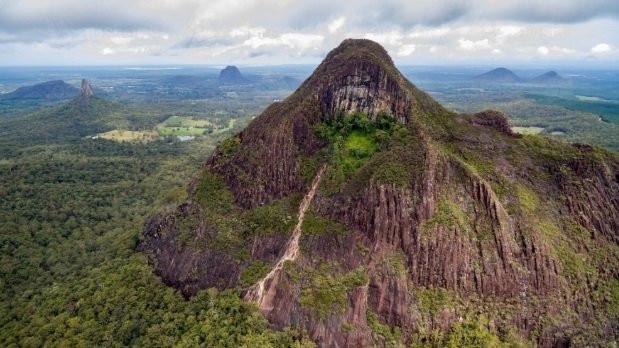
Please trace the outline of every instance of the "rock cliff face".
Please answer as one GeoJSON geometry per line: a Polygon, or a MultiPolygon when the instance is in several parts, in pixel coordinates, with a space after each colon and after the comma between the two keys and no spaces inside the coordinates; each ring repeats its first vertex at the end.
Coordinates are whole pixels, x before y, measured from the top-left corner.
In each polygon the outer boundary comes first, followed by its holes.
{"type": "Polygon", "coordinates": [[[92,87],[89,82],[85,79],[82,79],[80,91],[80,97],[83,98],[88,98],[94,96],[94,91],[92,87]]]}
{"type": "Polygon", "coordinates": [[[618,334],[619,278],[619,160],[615,154],[585,145],[570,145],[538,137],[513,135],[503,114],[490,111],[472,115],[454,115],[410,83],[397,70],[383,48],[368,40],[347,40],[330,53],[309,79],[287,100],[272,105],[237,136],[224,140],[189,187],[190,199],[173,213],[155,215],[148,221],[140,246],[163,279],[189,296],[209,287],[236,289],[242,297],[277,265],[282,269],[267,278],[259,308],[275,328],[302,327],[320,347],[387,346],[416,343],[440,344],[451,338],[482,331],[505,342],[529,340],[542,347],[616,341],[618,334]],[[306,196],[320,168],[326,169],[305,215],[295,258],[278,264],[289,247],[301,197],[306,196]]]}

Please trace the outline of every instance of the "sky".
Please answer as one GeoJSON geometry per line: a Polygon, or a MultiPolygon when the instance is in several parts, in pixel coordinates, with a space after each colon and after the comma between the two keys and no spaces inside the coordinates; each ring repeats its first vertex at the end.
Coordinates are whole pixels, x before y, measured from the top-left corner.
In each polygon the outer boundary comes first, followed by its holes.
{"type": "Polygon", "coordinates": [[[221,64],[257,65],[274,64],[316,64],[345,38],[369,38],[382,44],[398,64],[440,65],[445,64],[528,64],[532,65],[575,64],[614,66],[619,62],[619,0],[292,0],[65,0],[0,0],[0,66],[41,65],[126,65],[221,64]]]}

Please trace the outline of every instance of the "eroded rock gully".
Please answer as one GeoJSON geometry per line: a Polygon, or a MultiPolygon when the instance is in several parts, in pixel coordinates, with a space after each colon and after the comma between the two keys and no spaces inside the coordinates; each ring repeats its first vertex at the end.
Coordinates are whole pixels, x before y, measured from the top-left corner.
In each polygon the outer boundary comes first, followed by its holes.
{"type": "Polygon", "coordinates": [[[299,251],[299,241],[301,236],[303,223],[306,211],[310,206],[315,195],[326,167],[324,164],[319,170],[312,182],[309,190],[300,203],[298,215],[298,220],[293,231],[290,239],[287,244],[283,254],[268,273],[247,291],[244,299],[257,303],[259,307],[262,311],[268,311],[272,310],[275,299],[271,290],[271,284],[283,269],[285,262],[292,262],[296,261],[299,251]]]}

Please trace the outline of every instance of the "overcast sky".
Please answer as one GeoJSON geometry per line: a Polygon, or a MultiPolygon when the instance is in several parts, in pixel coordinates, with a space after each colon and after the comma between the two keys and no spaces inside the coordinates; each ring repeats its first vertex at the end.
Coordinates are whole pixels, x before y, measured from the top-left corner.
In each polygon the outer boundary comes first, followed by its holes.
{"type": "Polygon", "coordinates": [[[204,0],[0,0],[0,65],[209,64],[253,64],[318,63],[330,49],[347,37],[372,39],[382,44],[399,64],[478,64],[488,63],[537,64],[594,64],[611,66],[619,61],[619,0],[362,0],[358,1],[336,0],[204,0]]]}

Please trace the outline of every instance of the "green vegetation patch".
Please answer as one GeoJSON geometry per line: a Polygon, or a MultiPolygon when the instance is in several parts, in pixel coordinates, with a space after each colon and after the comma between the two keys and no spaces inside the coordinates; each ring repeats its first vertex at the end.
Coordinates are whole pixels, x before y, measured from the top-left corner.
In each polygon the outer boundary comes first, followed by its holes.
{"type": "Polygon", "coordinates": [[[329,157],[329,153],[326,149],[322,149],[311,156],[300,156],[299,162],[299,170],[301,175],[305,182],[310,185],[316,174],[323,164],[328,162],[329,157]]]}
{"type": "Polygon", "coordinates": [[[406,255],[401,251],[396,251],[382,256],[378,263],[380,267],[379,271],[385,275],[392,276],[400,276],[408,274],[407,259],[406,255]]]}
{"type": "Polygon", "coordinates": [[[491,159],[483,158],[484,154],[480,153],[479,150],[467,148],[466,145],[458,144],[452,142],[448,143],[439,143],[437,144],[445,153],[449,155],[461,164],[467,170],[471,173],[478,175],[493,182],[501,179],[496,171],[496,165],[491,159]]]}
{"type": "Polygon", "coordinates": [[[538,160],[545,161],[563,161],[575,158],[580,156],[580,152],[576,147],[548,138],[536,135],[525,135],[520,140],[519,138],[518,143],[526,148],[525,154],[519,154],[519,156],[525,156],[532,153],[538,160]]]}
{"type": "Polygon", "coordinates": [[[567,276],[571,281],[580,283],[579,285],[587,285],[583,283],[588,279],[592,279],[597,278],[597,269],[592,264],[590,259],[586,254],[577,252],[570,246],[566,243],[561,243],[564,244],[556,248],[558,258],[562,265],[563,275],[567,276]]]}
{"type": "Polygon", "coordinates": [[[325,233],[336,234],[347,234],[348,232],[347,228],[343,225],[336,221],[322,216],[318,214],[312,210],[308,210],[305,215],[302,227],[303,235],[320,235],[325,233]]]}
{"type": "Polygon", "coordinates": [[[225,158],[229,158],[233,156],[239,149],[241,144],[240,137],[238,136],[233,136],[225,139],[220,142],[217,148],[218,153],[225,158]]]}
{"type": "Polygon", "coordinates": [[[441,226],[457,227],[461,231],[468,233],[472,233],[474,229],[468,216],[462,209],[460,205],[446,198],[441,198],[438,203],[437,209],[430,219],[424,223],[424,228],[433,228],[441,226]]]}
{"type": "Polygon", "coordinates": [[[516,187],[516,194],[521,207],[523,211],[528,214],[534,213],[539,207],[540,203],[539,199],[537,195],[534,191],[523,185],[517,184],[516,187]]]}
{"type": "Polygon", "coordinates": [[[239,285],[242,289],[250,286],[254,284],[268,274],[271,268],[269,264],[259,260],[254,260],[241,272],[239,285]]]}
{"type": "Polygon", "coordinates": [[[426,347],[471,348],[488,347],[499,348],[518,347],[520,348],[533,347],[531,343],[516,334],[513,329],[508,329],[504,335],[500,336],[489,329],[489,321],[483,314],[475,319],[469,319],[462,322],[456,322],[447,332],[437,329],[430,332],[421,332],[414,337],[412,347],[426,347]]]}
{"type": "Polygon", "coordinates": [[[616,124],[619,124],[619,112],[617,109],[617,102],[597,97],[575,96],[575,98],[571,99],[550,96],[535,94],[528,94],[527,97],[532,99],[541,104],[550,105],[556,105],[571,110],[592,113],[603,116],[606,119],[616,124]]]}
{"type": "Polygon", "coordinates": [[[226,215],[232,211],[234,207],[233,196],[231,192],[225,183],[222,177],[218,175],[205,170],[202,173],[198,179],[198,183],[196,191],[196,197],[199,202],[207,213],[222,215],[226,215]]]}
{"type": "Polygon", "coordinates": [[[367,285],[368,281],[365,268],[360,267],[350,272],[339,275],[335,275],[335,267],[322,262],[314,269],[306,269],[305,272],[306,283],[303,287],[299,301],[302,307],[308,308],[313,311],[323,320],[332,315],[342,314],[346,307],[349,292],[361,286],[367,285]]]}
{"type": "Polygon", "coordinates": [[[354,160],[360,160],[371,156],[376,151],[377,145],[376,140],[369,134],[360,130],[354,130],[345,138],[344,147],[344,153],[345,155],[343,159],[346,162],[351,162],[350,164],[353,168],[355,165],[354,160]]]}
{"type": "Polygon", "coordinates": [[[171,116],[166,120],[158,124],[155,128],[158,133],[162,136],[185,136],[189,135],[196,136],[221,133],[229,130],[233,128],[235,124],[235,119],[228,120],[228,122],[224,124],[217,123],[216,121],[203,119],[195,119],[189,116],[171,116]]]}
{"type": "Polygon", "coordinates": [[[396,346],[401,340],[401,328],[396,326],[392,328],[388,325],[381,323],[379,317],[375,312],[370,309],[369,308],[366,312],[367,323],[374,337],[382,340],[389,346],[396,346]]]}
{"type": "Polygon", "coordinates": [[[380,183],[389,184],[393,184],[399,187],[406,187],[411,183],[411,179],[421,172],[423,168],[423,163],[424,157],[423,150],[415,140],[411,139],[407,144],[399,144],[391,147],[389,151],[378,153],[367,165],[373,171],[372,178],[380,183]]]}
{"type": "Polygon", "coordinates": [[[425,288],[421,287],[423,288],[418,288],[415,294],[416,299],[419,306],[422,311],[436,317],[439,311],[448,306],[454,304],[454,301],[445,288],[425,288]]]}
{"type": "Polygon", "coordinates": [[[608,302],[606,307],[608,313],[612,318],[619,319],[619,279],[612,279],[608,284],[608,302]]]}
{"type": "Polygon", "coordinates": [[[398,145],[403,146],[408,143],[403,139],[410,136],[410,131],[391,117],[385,114],[380,114],[374,122],[364,113],[344,114],[340,113],[315,126],[314,129],[317,135],[329,143],[329,150],[326,158],[330,165],[328,170],[323,179],[323,186],[327,193],[333,193],[340,189],[343,183],[358,175],[368,180],[358,180],[360,185],[365,183],[373,177],[384,183],[406,184],[408,181],[410,168],[402,164],[403,160],[400,156],[388,156],[389,151],[384,151],[393,148],[398,145]],[[378,154],[382,154],[380,163],[375,163],[378,154]]]}
{"type": "Polygon", "coordinates": [[[199,177],[195,196],[202,209],[207,224],[212,227],[217,231],[217,237],[208,243],[220,250],[236,257],[239,262],[246,259],[248,254],[244,235],[245,225],[239,214],[239,210],[234,201],[233,195],[225,183],[222,177],[218,175],[205,170],[199,177]]]}
{"type": "Polygon", "coordinates": [[[297,220],[297,204],[296,199],[282,199],[263,206],[259,206],[248,211],[244,214],[243,219],[247,230],[247,234],[253,236],[257,235],[261,236],[279,234],[287,234],[291,232],[297,220]]]}

